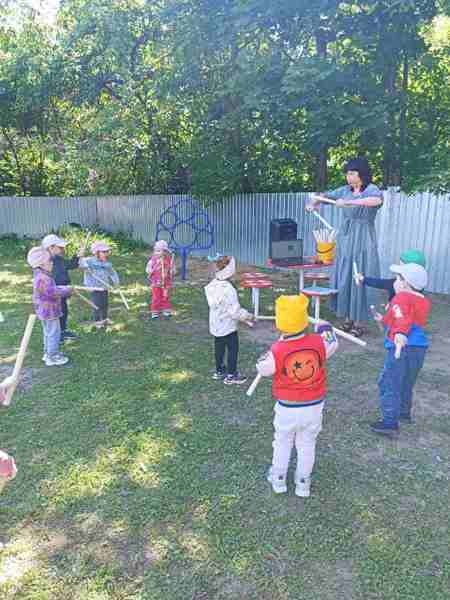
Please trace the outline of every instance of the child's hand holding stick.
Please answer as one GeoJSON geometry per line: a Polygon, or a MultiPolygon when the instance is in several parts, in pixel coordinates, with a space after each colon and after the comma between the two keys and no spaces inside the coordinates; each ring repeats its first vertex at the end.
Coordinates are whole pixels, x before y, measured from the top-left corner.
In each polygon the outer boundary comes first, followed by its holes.
{"type": "Polygon", "coordinates": [[[28,319],[24,334],[22,338],[19,350],[14,367],[12,375],[3,381],[0,385],[1,390],[0,397],[0,404],[4,406],[9,406],[11,402],[14,393],[17,387],[24,360],[31,336],[37,315],[33,314],[28,317],[28,319]]]}
{"type": "Polygon", "coordinates": [[[370,311],[381,333],[384,333],[384,327],[382,321],[383,318],[381,314],[377,311],[375,306],[374,305],[370,305],[370,311]]]}
{"type": "Polygon", "coordinates": [[[83,245],[80,249],[78,253],[78,257],[80,257],[80,258],[84,256],[92,233],[93,232],[89,231],[87,236],[83,245]]]}
{"type": "MultiPolygon", "coordinates": [[[[96,304],[79,292],[78,287],[78,286],[71,288],[73,289],[73,293],[77,296],[92,308],[95,310],[99,310],[96,304]]],[[[81,288],[83,289],[87,289],[90,291],[99,289],[97,288],[81,288]]]]}
{"type": "Polygon", "coordinates": [[[402,350],[407,344],[408,337],[403,334],[399,333],[398,333],[394,335],[395,353],[395,357],[396,359],[400,359],[402,350]]]}

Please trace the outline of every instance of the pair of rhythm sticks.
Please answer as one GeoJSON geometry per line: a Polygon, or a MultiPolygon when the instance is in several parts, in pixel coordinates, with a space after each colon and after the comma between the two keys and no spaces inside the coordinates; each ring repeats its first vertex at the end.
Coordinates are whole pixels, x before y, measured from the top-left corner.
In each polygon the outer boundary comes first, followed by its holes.
{"type": "MultiPolygon", "coordinates": [[[[91,270],[88,270],[91,276],[114,293],[118,293],[126,309],[129,311],[130,309],[129,305],[123,293],[120,289],[116,288],[105,281],[101,278],[97,277],[91,270]]],[[[98,307],[92,302],[83,296],[78,292],[78,289],[84,289],[88,291],[104,291],[104,288],[90,288],[75,286],[74,289],[75,293],[93,308],[98,310],[98,307]]],[[[93,232],[89,231],[83,246],[83,255],[93,232]]]]}

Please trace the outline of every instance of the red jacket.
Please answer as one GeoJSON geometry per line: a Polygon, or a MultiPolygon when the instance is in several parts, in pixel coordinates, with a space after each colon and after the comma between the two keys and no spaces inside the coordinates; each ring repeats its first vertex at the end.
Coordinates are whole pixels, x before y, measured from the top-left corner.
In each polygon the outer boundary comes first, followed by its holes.
{"type": "Polygon", "coordinates": [[[326,372],[325,368],[326,356],[326,348],[321,335],[317,334],[308,334],[299,339],[279,341],[272,345],[271,350],[275,359],[276,371],[273,378],[272,387],[273,396],[278,400],[295,403],[308,402],[321,399],[326,394],[326,372]]]}
{"type": "Polygon", "coordinates": [[[400,333],[408,336],[413,325],[423,328],[426,324],[431,307],[431,303],[428,298],[409,292],[400,292],[393,297],[389,304],[387,312],[383,317],[383,321],[388,329],[387,338],[393,342],[395,334],[400,333]]]}

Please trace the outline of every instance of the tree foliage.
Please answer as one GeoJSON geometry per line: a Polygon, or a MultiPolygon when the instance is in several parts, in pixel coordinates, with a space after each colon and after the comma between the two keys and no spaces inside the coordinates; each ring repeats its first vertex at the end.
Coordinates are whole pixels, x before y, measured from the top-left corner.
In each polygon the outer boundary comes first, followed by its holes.
{"type": "Polygon", "coordinates": [[[50,26],[23,2],[19,22],[7,0],[2,0],[4,18],[0,20],[0,195],[190,192],[219,196],[236,192],[281,191],[323,188],[341,181],[341,166],[352,153],[364,153],[372,161],[378,182],[410,190],[427,188],[442,191],[449,188],[449,21],[447,0],[277,0],[61,0],[56,22],[50,26]]]}

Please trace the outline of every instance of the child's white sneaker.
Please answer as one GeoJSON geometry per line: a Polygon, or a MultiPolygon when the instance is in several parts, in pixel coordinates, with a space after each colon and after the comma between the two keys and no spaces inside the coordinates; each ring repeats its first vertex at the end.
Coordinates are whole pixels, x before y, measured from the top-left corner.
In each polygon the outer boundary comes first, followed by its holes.
{"type": "Polygon", "coordinates": [[[296,483],[295,492],[296,496],[301,497],[309,497],[310,495],[310,490],[311,482],[310,478],[297,478],[296,476],[296,483]]]}
{"type": "Polygon", "coordinates": [[[151,314],[151,318],[154,319],[158,319],[159,317],[159,313],[157,312],[152,312],[151,314]]]}
{"type": "Polygon", "coordinates": [[[106,321],[104,320],[98,320],[100,321],[95,321],[94,320],[93,325],[96,329],[100,329],[105,327],[106,325],[106,321]]]}
{"type": "Polygon", "coordinates": [[[46,366],[60,366],[66,364],[69,360],[69,358],[61,354],[57,354],[52,356],[48,355],[45,361],[46,366]]]}
{"type": "Polygon", "coordinates": [[[270,467],[267,473],[266,477],[268,482],[271,483],[273,492],[277,494],[286,493],[287,491],[286,476],[280,475],[276,478],[273,477],[272,471],[272,467],[270,467]]]}

